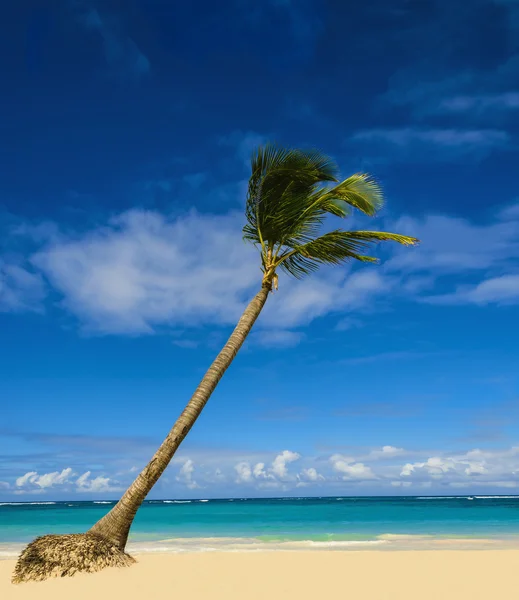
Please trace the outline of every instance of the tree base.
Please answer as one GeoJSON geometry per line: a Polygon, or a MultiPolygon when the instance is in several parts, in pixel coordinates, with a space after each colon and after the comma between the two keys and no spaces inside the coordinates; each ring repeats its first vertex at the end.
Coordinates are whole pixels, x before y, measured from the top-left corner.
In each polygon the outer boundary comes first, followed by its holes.
{"type": "Polygon", "coordinates": [[[83,534],[49,535],[36,538],[22,552],[17,562],[12,578],[12,583],[19,583],[31,581],[41,581],[51,577],[59,577],[72,576],[78,572],[96,572],[108,567],[124,567],[129,566],[136,562],[131,556],[99,535],[88,533],[83,534]]]}

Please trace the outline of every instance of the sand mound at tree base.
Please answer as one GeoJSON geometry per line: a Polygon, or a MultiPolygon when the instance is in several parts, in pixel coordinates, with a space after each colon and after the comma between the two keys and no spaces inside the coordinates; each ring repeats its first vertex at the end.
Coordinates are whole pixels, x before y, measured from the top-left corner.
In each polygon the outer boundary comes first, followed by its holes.
{"type": "Polygon", "coordinates": [[[73,576],[76,572],[96,572],[108,567],[128,567],[137,561],[101,536],[89,533],[83,534],[49,535],[38,537],[27,546],[21,554],[17,562],[12,578],[12,583],[19,583],[31,581],[42,581],[51,577],[73,576]]]}

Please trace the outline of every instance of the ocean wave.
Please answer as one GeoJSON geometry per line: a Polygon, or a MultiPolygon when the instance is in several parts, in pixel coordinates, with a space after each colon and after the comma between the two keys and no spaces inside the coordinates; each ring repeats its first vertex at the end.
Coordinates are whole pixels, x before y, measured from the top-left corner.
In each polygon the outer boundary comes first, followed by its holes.
{"type": "Polygon", "coordinates": [[[110,504],[113,502],[111,501],[95,501],[92,503],[97,504],[110,504]]]}
{"type": "Polygon", "coordinates": [[[56,502],[47,501],[44,501],[40,502],[10,502],[0,503],[0,506],[13,506],[32,505],[53,505],[58,503],[56,502]]]}
{"type": "Polygon", "coordinates": [[[425,496],[423,497],[418,497],[415,499],[420,500],[432,500],[451,499],[460,499],[465,497],[457,496],[425,496]]]}
{"type": "Polygon", "coordinates": [[[189,500],[165,500],[161,501],[158,501],[158,502],[166,504],[175,503],[182,504],[186,503],[190,503],[193,501],[189,500]]]}
{"type": "Polygon", "coordinates": [[[210,501],[206,499],[203,499],[199,500],[199,502],[202,502],[205,503],[210,501]]]}
{"type": "Polygon", "coordinates": [[[474,498],[479,499],[506,499],[519,498],[519,495],[485,495],[483,496],[474,496],[474,498]]]}
{"type": "Polygon", "coordinates": [[[280,551],[285,550],[307,550],[354,549],[368,548],[374,546],[381,546],[389,544],[389,540],[382,539],[366,540],[339,540],[335,541],[295,540],[265,542],[255,538],[178,538],[174,539],[166,539],[155,542],[130,542],[129,551],[133,553],[173,553],[208,552],[256,552],[268,550],[280,551]]]}

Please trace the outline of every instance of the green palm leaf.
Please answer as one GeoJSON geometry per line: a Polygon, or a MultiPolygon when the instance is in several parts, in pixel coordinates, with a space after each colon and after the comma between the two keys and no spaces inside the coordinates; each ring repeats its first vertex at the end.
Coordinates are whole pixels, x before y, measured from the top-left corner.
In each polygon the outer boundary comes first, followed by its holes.
{"type": "Polygon", "coordinates": [[[404,245],[413,245],[418,242],[415,238],[386,232],[368,231],[350,231],[334,230],[304,244],[296,246],[291,250],[286,252],[280,256],[276,266],[280,266],[282,270],[297,278],[301,278],[305,275],[317,270],[321,264],[340,264],[349,260],[354,259],[363,262],[378,262],[378,259],[360,253],[372,244],[382,241],[394,241],[404,245]]]}
{"type": "Polygon", "coordinates": [[[338,264],[351,259],[367,262],[377,262],[374,258],[363,253],[371,244],[383,241],[393,241],[409,246],[418,242],[415,238],[387,232],[362,231],[352,232],[337,230],[320,236],[321,228],[328,215],[344,218],[350,214],[351,209],[356,209],[372,217],[383,205],[383,196],[380,186],[368,173],[357,173],[339,183],[337,164],[327,156],[316,150],[306,151],[281,147],[274,144],[268,144],[254,151],[251,161],[252,174],[249,182],[246,205],[247,222],[243,230],[244,240],[260,246],[264,273],[273,278],[277,267],[298,278],[318,269],[321,264],[338,264]]]}

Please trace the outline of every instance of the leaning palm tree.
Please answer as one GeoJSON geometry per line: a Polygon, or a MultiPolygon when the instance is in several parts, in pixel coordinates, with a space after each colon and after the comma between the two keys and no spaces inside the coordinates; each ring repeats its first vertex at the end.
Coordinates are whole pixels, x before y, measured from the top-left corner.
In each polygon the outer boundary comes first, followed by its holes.
{"type": "Polygon", "coordinates": [[[125,551],[130,528],[138,509],[170,462],[176,451],[196,421],[217,385],[244,342],[274,288],[278,288],[278,270],[300,279],[316,270],[322,265],[336,265],[351,260],[374,263],[376,259],[363,253],[373,243],[389,240],[405,245],[414,245],[418,240],[408,236],[378,231],[346,231],[338,229],[320,235],[320,229],[327,216],[347,217],[352,207],[372,217],[383,204],[381,189],[368,174],[354,174],[340,183],[336,164],[328,157],[317,151],[305,151],[268,144],[253,152],[246,205],[246,222],[243,232],[243,239],[254,244],[260,253],[262,276],[261,287],[247,307],[225,345],[209,368],[184,410],[153,457],[113,508],[85,534],[49,535],[35,539],[22,553],[14,570],[13,581],[41,580],[53,575],[70,575],[78,571],[96,571],[107,566],[125,566],[135,561],[125,551]]]}

